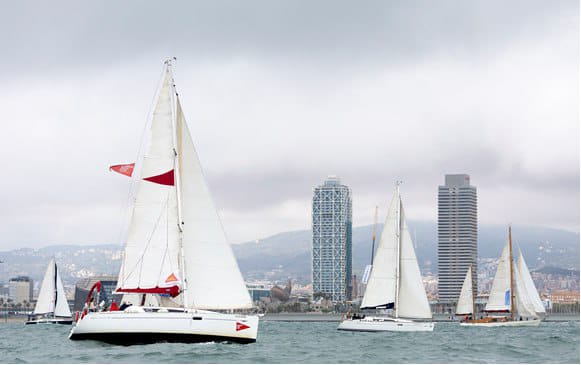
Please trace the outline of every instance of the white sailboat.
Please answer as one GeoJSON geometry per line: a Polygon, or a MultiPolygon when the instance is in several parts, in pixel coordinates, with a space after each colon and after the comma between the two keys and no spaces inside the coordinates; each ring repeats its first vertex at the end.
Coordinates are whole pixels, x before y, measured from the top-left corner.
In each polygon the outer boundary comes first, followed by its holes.
{"type": "Polygon", "coordinates": [[[473,286],[473,267],[474,266],[470,265],[465,277],[458,302],[457,307],[455,314],[460,316],[464,315],[471,319],[476,315],[475,304],[475,294],[473,286]]]}
{"type": "Polygon", "coordinates": [[[45,273],[37,300],[36,305],[31,317],[25,324],[42,324],[46,323],[57,324],[72,324],[72,319],[71,314],[58,268],[54,259],[51,259],[45,273]]]}
{"type": "Polygon", "coordinates": [[[139,170],[137,190],[116,292],[124,294],[124,301],[133,297],[133,305],[118,311],[89,312],[76,323],[69,336],[71,340],[92,339],[113,343],[142,343],[162,341],[177,342],[193,342],[224,341],[244,343],[256,342],[258,327],[258,315],[233,314],[234,310],[252,308],[252,303],[209,191],[175,88],[171,60],[165,62],[164,73],[150,127],[151,138],[141,165],[118,165],[111,168],[127,176],[139,170]]]}
{"type": "MultiPolygon", "coordinates": [[[[489,315],[483,318],[463,320],[460,324],[464,326],[482,326],[489,327],[512,326],[538,326],[540,322],[539,314],[544,313],[544,307],[539,297],[521,252],[516,266],[513,259],[511,227],[509,227],[509,239],[502,253],[485,310],[489,315]]],[[[464,293],[462,293],[460,299],[462,300],[464,293]]]]}
{"type": "Polygon", "coordinates": [[[362,315],[356,314],[343,320],[338,327],[339,330],[376,332],[383,331],[433,331],[432,315],[421,276],[411,237],[407,226],[399,189],[399,183],[397,183],[385,222],[378,248],[376,253],[364,296],[361,305],[361,310],[370,309],[386,312],[391,310],[391,315],[362,315]]]}

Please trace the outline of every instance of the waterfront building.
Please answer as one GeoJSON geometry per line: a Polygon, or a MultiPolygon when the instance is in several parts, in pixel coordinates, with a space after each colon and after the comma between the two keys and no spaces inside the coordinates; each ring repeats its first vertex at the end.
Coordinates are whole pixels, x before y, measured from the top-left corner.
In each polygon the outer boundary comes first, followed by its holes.
{"type": "Polygon", "coordinates": [[[445,175],[445,185],[439,186],[438,193],[438,293],[439,301],[443,303],[453,303],[457,301],[468,269],[472,265],[474,269],[473,284],[476,294],[478,290],[477,243],[477,190],[475,186],[470,185],[470,176],[465,174],[445,175]]]}
{"type": "Polygon", "coordinates": [[[258,282],[256,283],[245,283],[253,302],[257,302],[265,298],[271,298],[271,291],[272,285],[265,283],[258,282]]]}
{"type": "Polygon", "coordinates": [[[30,303],[33,299],[33,280],[26,276],[19,276],[9,280],[9,289],[8,298],[12,300],[14,304],[22,304],[26,302],[30,303]]]}
{"type": "Polygon", "coordinates": [[[351,286],[352,272],[352,207],[351,192],[348,186],[342,184],[339,178],[335,176],[329,176],[322,185],[315,187],[312,202],[312,273],[313,295],[318,296],[322,295],[334,302],[343,302],[351,299],[352,290],[351,286]]]}

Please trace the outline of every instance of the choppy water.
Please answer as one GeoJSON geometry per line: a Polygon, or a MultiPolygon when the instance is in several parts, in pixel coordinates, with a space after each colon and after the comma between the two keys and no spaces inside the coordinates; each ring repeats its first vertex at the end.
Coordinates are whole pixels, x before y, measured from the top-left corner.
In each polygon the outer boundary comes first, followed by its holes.
{"type": "Polygon", "coordinates": [[[277,322],[265,321],[260,323],[259,336],[257,343],[246,345],[217,343],[197,344],[178,344],[162,343],[149,345],[117,346],[91,341],[70,341],[67,337],[70,328],[66,326],[45,325],[27,326],[15,323],[0,324],[0,362],[5,363],[178,363],[580,363],[579,322],[545,322],[536,328],[466,328],[454,323],[437,323],[433,333],[357,333],[336,331],[337,323],[329,322],[277,322]]]}

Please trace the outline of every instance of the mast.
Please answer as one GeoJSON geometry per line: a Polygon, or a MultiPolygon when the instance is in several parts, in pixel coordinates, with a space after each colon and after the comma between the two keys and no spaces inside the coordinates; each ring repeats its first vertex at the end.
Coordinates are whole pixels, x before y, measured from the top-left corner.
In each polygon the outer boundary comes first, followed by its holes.
{"type": "Polygon", "coordinates": [[[168,59],[164,62],[171,77],[171,88],[173,92],[171,93],[172,101],[172,114],[174,154],[174,169],[178,214],[179,245],[181,273],[182,289],[182,300],[183,308],[186,308],[188,301],[188,294],[186,278],[185,262],[183,246],[183,224],[181,200],[181,171],[180,166],[181,156],[178,156],[178,152],[177,119],[177,98],[178,94],[175,85],[172,69],[173,64],[172,62],[178,60],[174,57],[168,59]]]}
{"type": "Polygon", "coordinates": [[[376,206],[374,220],[374,225],[373,229],[372,242],[371,259],[370,264],[373,265],[374,255],[374,247],[376,239],[377,220],[378,218],[378,206],[376,206]]]}
{"type": "Polygon", "coordinates": [[[56,309],[58,298],[58,288],[57,278],[58,280],[57,272],[57,268],[56,261],[54,261],[54,294],[53,313],[53,318],[55,318],[56,314],[56,309]]]}
{"type": "Polygon", "coordinates": [[[473,265],[470,265],[470,269],[471,277],[470,284],[472,287],[472,310],[473,308],[472,317],[474,319],[476,319],[476,315],[475,296],[475,292],[473,282],[474,278],[473,265]]]}
{"type": "Polygon", "coordinates": [[[510,308],[511,314],[511,320],[514,320],[514,304],[515,300],[514,289],[514,274],[513,261],[512,244],[511,231],[511,227],[509,224],[509,250],[510,272],[510,288],[511,310],[510,308]]]}
{"type": "Polygon", "coordinates": [[[397,239],[396,262],[396,269],[395,292],[395,318],[398,318],[399,298],[399,285],[401,265],[400,266],[401,248],[401,235],[402,227],[401,210],[402,206],[399,188],[401,182],[397,180],[396,184],[397,200],[398,198],[397,207],[397,221],[396,235],[397,239]]]}

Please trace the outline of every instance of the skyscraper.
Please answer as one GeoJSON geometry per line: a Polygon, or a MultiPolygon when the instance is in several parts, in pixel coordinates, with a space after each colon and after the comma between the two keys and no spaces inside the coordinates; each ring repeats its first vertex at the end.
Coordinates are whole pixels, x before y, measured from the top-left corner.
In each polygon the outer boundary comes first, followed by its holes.
{"type": "Polygon", "coordinates": [[[312,227],[313,233],[312,248],[312,271],[313,291],[315,295],[319,293],[325,294],[334,302],[340,302],[351,299],[352,257],[352,207],[351,192],[348,186],[342,185],[339,178],[334,176],[329,176],[323,184],[314,189],[312,209],[312,227]]]}
{"type": "Polygon", "coordinates": [[[465,174],[445,175],[445,186],[439,186],[438,193],[438,274],[439,278],[438,287],[439,301],[443,303],[452,303],[458,300],[462,285],[470,265],[474,267],[473,284],[477,293],[477,190],[475,186],[470,185],[470,176],[465,174]]]}

